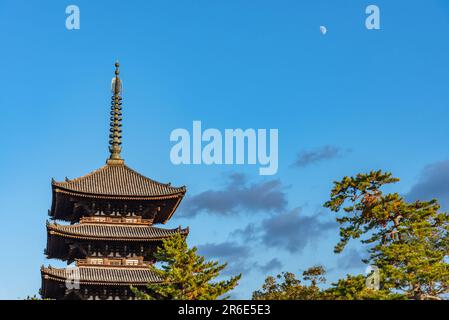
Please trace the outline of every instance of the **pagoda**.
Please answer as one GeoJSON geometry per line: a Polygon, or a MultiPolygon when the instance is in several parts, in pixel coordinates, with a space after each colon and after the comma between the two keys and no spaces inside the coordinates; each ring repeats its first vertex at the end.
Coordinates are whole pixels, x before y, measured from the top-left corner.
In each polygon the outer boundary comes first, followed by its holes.
{"type": "Polygon", "coordinates": [[[148,266],[156,261],[153,254],[164,238],[178,233],[187,236],[188,228],[165,229],[154,226],[158,224],[165,224],[175,212],[186,192],[186,187],[177,187],[157,182],[144,176],[127,166],[121,157],[122,117],[122,84],[119,74],[119,64],[116,63],[115,76],[112,81],[112,95],[109,149],[110,155],[104,166],[79,178],[58,182],[52,179],[52,203],[49,215],[52,222],[47,222],[47,244],[45,252],[48,259],[56,258],[74,265],[67,268],[41,267],[42,285],[40,292],[43,298],[58,299],[132,299],[131,286],[144,290],[147,284],[162,281],[148,266]]]}

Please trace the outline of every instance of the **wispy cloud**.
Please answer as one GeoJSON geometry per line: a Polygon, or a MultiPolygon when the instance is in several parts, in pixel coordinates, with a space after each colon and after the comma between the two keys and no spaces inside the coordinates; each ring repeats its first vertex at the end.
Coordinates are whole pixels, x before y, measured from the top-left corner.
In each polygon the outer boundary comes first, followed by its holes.
{"type": "Polygon", "coordinates": [[[306,151],[302,151],[298,153],[295,161],[292,165],[296,167],[302,168],[321,162],[332,159],[340,157],[350,152],[350,150],[344,150],[339,147],[335,146],[328,145],[312,150],[306,151]]]}
{"type": "Polygon", "coordinates": [[[203,245],[198,246],[198,250],[199,254],[203,255],[209,259],[216,259],[220,261],[220,263],[227,262],[228,266],[223,271],[223,275],[236,275],[242,273],[247,273],[250,271],[250,267],[247,265],[247,261],[250,255],[250,248],[247,246],[239,244],[235,242],[223,242],[221,243],[207,243],[203,245]]]}
{"type": "Polygon", "coordinates": [[[186,217],[191,217],[203,212],[220,215],[225,215],[234,214],[244,210],[255,212],[264,212],[280,211],[284,210],[287,204],[287,199],[280,180],[271,180],[254,183],[249,183],[243,174],[234,173],[229,176],[227,183],[223,189],[211,189],[186,199],[180,211],[180,215],[186,217]]]}
{"type": "Polygon", "coordinates": [[[249,246],[231,241],[228,242],[216,243],[208,243],[198,246],[198,253],[209,259],[216,259],[221,263],[228,262],[228,266],[223,270],[223,275],[236,275],[241,273],[246,274],[254,270],[258,270],[265,274],[275,270],[280,270],[283,265],[278,258],[274,258],[263,264],[259,264],[259,262],[250,262],[251,251],[249,246]]]}
{"type": "Polygon", "coordinates": [[[337,263],[337,267],[340,269],[346,270],[351,269],[359,269],[364,268],[362,267],[367,265],[362,262],[363,257],[359,251],[353,248],[352,248],[348,250],[347,250],[343,255],[338,258],[337,263]]]}
{"type": "Polygon", "coordinates": [[[306,216],[301,213],[301,209],[297,208],[283,214],[275,215],[262,221],[262,234],[261,238],[263,243],[268,247],[282,248],[292,253],[300,252],[309,244],[323,237],[328,230],[335,229],[337,225],[335,222],[322,222],[316,215],[312,216],[306,216]]]}
{"type": "Polygon", "coordinates": [[[257,225],[250,223],[252,224],[248,224],[245,228],[235,230],[229,235],[233,238],[237,237],[241,239],[245,243],[258,240],[259,232],[260,231],[257,225]]]}
{"type": "Polygon", "coordinates": [[[414,185],[406,196],[407,199],[412,201],[419,200],[425,200],[438,199],[444,210],[449,210],[449,160],[439,162],[428,165],[424,168],[417,183],[414,185]]]}
{"type": "Polygon", "coordinates": [[[271,259],[271,260],[264,264],[260,265],[257,263],[255,263],[254,267],[258,268],[262,273],[266,273],[265,274],[275,270],[280,270],[283,266],[283,264],[276,258],[271,259]]]}
{"type": "Polygon", "coordinates": [[[324,221],[320,220],[318,215],[307,216],[301,212],[301,208],[296,208],[292,210],[278,214],[274,214],[267,218],[262,220],[260,224],[256,226],[251,224],[242,229],[235,230],[231,235],[239,238],[246,243],[253,242],[257,242],[267,247],[283,249],[291,253],[297,253],[302,251],[307,245],[316,243],[319,240],[330,230],[337,230],[338,226],[336,222],[324,221]]]}

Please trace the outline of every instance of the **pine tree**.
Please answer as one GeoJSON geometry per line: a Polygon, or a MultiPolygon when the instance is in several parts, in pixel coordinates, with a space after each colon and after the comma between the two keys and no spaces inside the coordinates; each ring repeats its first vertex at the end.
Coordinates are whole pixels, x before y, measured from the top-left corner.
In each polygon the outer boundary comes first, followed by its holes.
{"type": "Polygon", "coordinates": [[[439,211],[440,207],[436,200],[426,201],[407,202],[397,193],[392,193],[383,194],[381,187],[399,181],[390,174],[379,171],[375,171],[367,174],[359,174],[354,177],[345,177],[339,182],[335,182],[331,194],[331,199],[324,205],[335,212],[344,214],[336,219],[340,225],[340,241],[335,248],[336,253],[342,252],[349,240],[361,238],[361,242],[370,245],[370,256],[365,262],[378,267],[380,271],[382,289],[391,292],[397,292],[405,294],[409,299],[440,299],[449,292],[449,265],[447,261],[449,250],[449,214],[439,211]]]}
{"type": "Polygon", "coordinates": [[[252,298],[255,300],[402,300],[407,298],[403,295],[398,293],[392,293],[388,290],[377,290],[366,288],[366,277],[362,275],[353,276],[348,274],[345,279],[340,279],[337,283],[333,283],[328,289],[322,289],[317,285],[326,283],[325,270],[322,266],[314,266],[303,272],[301,279],[297,279],[293,273],[287,272],[278,275],[276,278],[271,276],[267,277],[261,289],[254,292],[252,298]],[[309,280],[309,284],[305,283],[309,280]]]}
{"type": "Polygon", "coordinates": [[[204,257],[197,255],[197,247],[188,248],[185,237],[178,234],[163,240],[162,244],[155,253],[155,259],[163,264],[161,269],[151,266],[152,270],[164,280],[159,284],[148,284],[146,291],[141,291],[136,288],[132,288],[136,298],[147,300],[212,300],[220,298],[229,298],[222,296],[236,287],[241,275],[236,276],[224,281],[211,282],[218,277],[221,271],[225,268],[227,264],[220,264],[216,261],[210,261],[206,262],[204,257]]]}

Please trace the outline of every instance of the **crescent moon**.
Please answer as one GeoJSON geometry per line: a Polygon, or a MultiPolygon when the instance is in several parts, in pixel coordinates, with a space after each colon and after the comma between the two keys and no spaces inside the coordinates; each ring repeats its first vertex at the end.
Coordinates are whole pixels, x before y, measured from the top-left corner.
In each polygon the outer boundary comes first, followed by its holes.
{"type": "Polygon", "coordinates": [[[324,36],[327,32],[327,28],[324,26],[320,26],[320,31],[324,36]]]}

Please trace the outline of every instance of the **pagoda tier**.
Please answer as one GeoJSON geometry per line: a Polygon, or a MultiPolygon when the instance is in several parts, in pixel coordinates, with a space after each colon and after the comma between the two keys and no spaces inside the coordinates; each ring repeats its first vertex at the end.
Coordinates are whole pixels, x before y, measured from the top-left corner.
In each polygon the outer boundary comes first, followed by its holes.
{"type": "Polygon", "coordinates": [[[79,266],[74,268],[65,268],[41,267],[42,283],[41,292],[42,298],[54,299],[132,299],[131,285],[141,290],[145,290],[147,283],[157,283],[162,281],[157,274],[150,270],[147,266],[125,267],[111,267],[79,266]]]}
{"type": "Polygon", "coordinates": [[[82,217],[101,213],[106,215],[117,214],[122,216],[133,215],[138,215],[146,219],[151,219],[155,223],[165,223],[169,220],[181,201],[186,191],[186,187],[173,187],[169,184],[164,184],[157,182],[138,173],[121,162],[109,162],[106,165],[82,177],[62,182],[52,181],[53,200],[49,215],[54,219],[76,222],[82,217]]]}
{"type": "Polygon", "coordinates": [[[45,251],[47,258],[57,258],[70,263],[77,259],[88,257],[129,257],[142,256],[145,261],[154,262],[153,253],[162,240],[177,233],[187,236],[189,231],[188,228],[164,229],[146,225],[144,221],[136,218],[138,222],[134,222],[126,224],[111,221],[111,219],[105,222],[101,221],[94,221],[86,218],[81,220],[81,223],[73,225],[60,225],[52,223],[47,223],[47,247],[45,251]]]}

